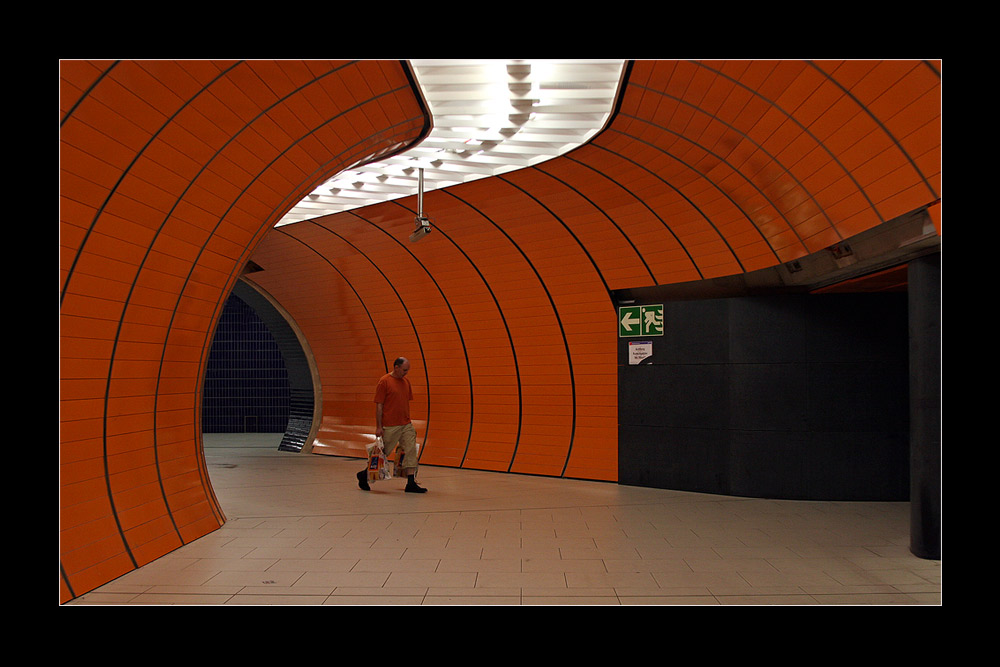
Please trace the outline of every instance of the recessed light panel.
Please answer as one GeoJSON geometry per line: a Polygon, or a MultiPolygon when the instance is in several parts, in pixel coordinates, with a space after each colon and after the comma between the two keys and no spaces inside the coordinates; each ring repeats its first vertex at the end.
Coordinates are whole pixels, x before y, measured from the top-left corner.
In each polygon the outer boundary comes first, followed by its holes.
{"type": "Polygon", "coordinates": [[[424,170],[424,192],[528,167],[563,154],[590,140],[608,121],[617,95],[624,65],[624,60],[409,60],[429,109],[433,126],[427,137],[418,145],[400,154],[341,173],[315,190],[280,220],[277,227],[418,193],[420,168],[424,170]]]}

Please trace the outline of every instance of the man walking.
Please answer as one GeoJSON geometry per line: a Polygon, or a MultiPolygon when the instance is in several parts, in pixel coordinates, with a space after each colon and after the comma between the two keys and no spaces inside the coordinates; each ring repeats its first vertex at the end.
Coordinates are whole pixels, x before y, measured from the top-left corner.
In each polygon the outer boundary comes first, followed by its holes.
{"type": "MultiPolygon", "coordinates": [[[[376,414],[376,429],[375,434],[383,439],[384,450],[387,457],[399,446],[404,454],[400,466],[408,479],[404,492],[425,493],[427,489],[419,486],[415,480],[417,464],[416,433],[409,416],[409,403],[413,398],[412,387],[407,377],[411,364],[405,357],[400,357],[395,360],[392,372],[385,375],[378,381],[375,394],[376,414]]],[[[363,470],[357,474],[360,489],[368,491],[370,487],[367,481],[367,470],[363,470]]]]}

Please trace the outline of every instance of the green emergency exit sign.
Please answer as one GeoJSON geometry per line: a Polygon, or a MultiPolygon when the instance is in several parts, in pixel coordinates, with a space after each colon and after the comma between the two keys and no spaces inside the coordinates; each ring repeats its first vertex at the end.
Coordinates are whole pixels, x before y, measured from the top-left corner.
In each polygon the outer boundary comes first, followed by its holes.
{"type": "Polygon", "coordinates": [[[663,335],[663,304],[655,305],[627,306],[619,307],[619,337],[640,336],[648,336],[663,335]]]}

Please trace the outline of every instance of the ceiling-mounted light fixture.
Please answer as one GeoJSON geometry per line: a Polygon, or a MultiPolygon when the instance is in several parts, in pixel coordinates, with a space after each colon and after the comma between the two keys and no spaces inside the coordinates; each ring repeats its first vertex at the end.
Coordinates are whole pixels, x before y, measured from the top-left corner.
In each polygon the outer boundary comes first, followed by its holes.
{"type": "Polygon", "coordinates": [[[416,229],[411,234],[409,238],[411,242],[419,241],[431,232],[431,227],[430,220],[424,215],[423,208],[424,174],[423,168],[420,168],[418,178],[418,213],[415,219],[416,229]]]}
{"type": "Polygon", "coordinates": [[[423,141],[394,156],[358,166],[320,186],[283,216],[277,227],[414,194],[416,186],[412,168],[418,163],[427,168],[425,189],[431,191],[531,166],[563,154],[592,138],[609,120],[624,72],[625,60],[495,60],[420,59],[407,61],[433,121],[423,141]],[[375,174],[389,175],[383,180],[376,180],[375,174]]]}

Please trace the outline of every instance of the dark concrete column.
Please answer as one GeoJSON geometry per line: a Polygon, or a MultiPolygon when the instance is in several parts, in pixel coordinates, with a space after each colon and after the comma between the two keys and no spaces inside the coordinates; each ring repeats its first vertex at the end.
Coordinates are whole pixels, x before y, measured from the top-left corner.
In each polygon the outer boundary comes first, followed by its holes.
{"type": "Polygon", "coordinates": [[[920,558],[941,559],[941,398],[940,394],[941,384],[940,362],[941,351],[940,252],[911,261],[908,272],[910,369],[910,448],[911,454],[910,487],[911,519],[911,552],[920,558]]]}

